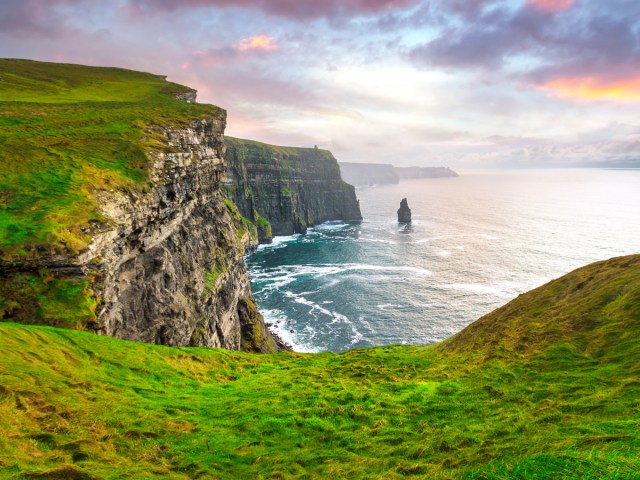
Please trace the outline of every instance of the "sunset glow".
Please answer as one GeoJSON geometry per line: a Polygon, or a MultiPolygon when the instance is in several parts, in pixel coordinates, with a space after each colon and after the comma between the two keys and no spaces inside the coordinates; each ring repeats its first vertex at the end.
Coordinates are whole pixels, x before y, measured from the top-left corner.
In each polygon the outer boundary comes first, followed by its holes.
{"type": "Polygon", "coordinates": [[[264,34],[248,37],[242,40],[241,40],[238,48],[241,51],[257,50],[268,51],[274,50],[278,48],[278,45],[271,38],[264,34]]]}
{"type": "Polygon", "coordinates": [[[619,101],[640,101],[640,76],[631,79],[609,82],[600,80],[594,77],[590,77],[566,79],[560,79],[545,83],[541,88],[554,92],[559,96],[565,98],[576,98],[584,100],[592,100],[611,99],[619,101]]]}

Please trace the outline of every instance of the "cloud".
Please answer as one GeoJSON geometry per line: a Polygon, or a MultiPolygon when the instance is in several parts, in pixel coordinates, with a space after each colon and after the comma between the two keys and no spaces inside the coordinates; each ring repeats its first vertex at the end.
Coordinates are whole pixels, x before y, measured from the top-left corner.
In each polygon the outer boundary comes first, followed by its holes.
{"type": "Polygon", "coordinates": [[[264,34],[261,34],[242,39],[237,47],[239,51],[244,52],[253,50],[264,51],[270,51],[274,50],[278,48],[278,46],[273,39],[264,34]]]}
{"type": "Polygon", "coordinates": [[[613,0],[606,5],[584,0],[578,3],[571,0],[530,0],[516,10],[501,2],[471,2],[472,6],[447,9],[449,16],[434,39],[411,49],[407,57],[418,67],[435,67],[447,70],[473,69],[482,72],[510,76],[523,86],[550,92],[564,98],[637,100],[640,96],[640,30],[636,21],[640,12],[640,2],[626,2],[622,0],[613,0]],[[470,17],[469,12],[474,9],[476,16],[470,17]],[[562,15],[549,15],[562,11],[562,15]]]}
{"type": "Polygon", "coordinates": [[[528,0],[528,4],[532,7],[543,11],[550,12],[558,12],[567,10],[571,8],[574,4],[574,0],[528,0]]]}
{"type": "Polygon", "coordinates": [[[66,17],[55,10],[59,7],[79,3],[83,0],[53,0],[46,2],[39,0],[9,0],[3,1],[0,10],[0,32],[17,37],[27,38],[35,36],[48,37],[58,37],[73,34],[76,30],[69,26],[66,17]]]}
{"type": "Polygon", "coordinates": [[[207,65],[217,65],[229,63],[237,60],[254,58],[257,56],[262,56],[267,53],[277,50],[279,46],[274,40],[265,34],[256,35],[240,40],[237,44],[215,48],[211,48],[205,51],[196,51],[191,56],[191,62],[183,63],[182,68],[186,69],[190,67],[192,62],[207,65]]]}
{"type": "Polygon", "coordinates": [[[563,98],[572,98],[584,100],[591,100],[608,99],[626,101],[640,101],[640,74],[637,76],[615,80],[603,79],[592,76],[588,77],[559,77],[536,86],[539,88],[548,91],[563,98]]]}
{"type": "Polygon", "coordinates": [[[416,4],[419,0],[283,0],[131,0],[133,5],[147,11],[152,11],[159,8],[167,10],[173,10],[189,8],[237,8],[260,11],[272,15],[295,20],[305,20],[323,18],[353,17],[370,15],[386,11],[405,8],[416,4]]]}

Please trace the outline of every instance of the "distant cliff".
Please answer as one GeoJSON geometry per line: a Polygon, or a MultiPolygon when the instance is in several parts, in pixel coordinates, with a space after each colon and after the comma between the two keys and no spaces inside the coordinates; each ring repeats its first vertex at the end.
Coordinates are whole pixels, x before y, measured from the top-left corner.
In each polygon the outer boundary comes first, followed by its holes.
{"type": "Polygon", "coordinates": [[[403,180],[426,178],[435,178],[456,177],[460,176],[455,172],[447,167],[396,167],[391,164],[361,163],[340,162],[340,168],[343,179],[347,182],[358,187],[379,185],[396,184],[403,180]]]}
{"type": "Polygon", "coordinates": [[[355,186],[367,186],[391,184],[395,184],[399,183],[399,177],[392,164],[358,163],[341,162],[339,165],[343,180],[355,186]]]}
{"type": "Polygon", "coordinates": [[[357,221],[362,219],[354,187],[342,180],[337,160],[329,151],[315,148],[301,148],[274,146],[254,141],[225,137],[226,149],[225,158],[227,167],[223,180],[223,188],[227,195],[237,206],[241,214],[256,225],[260,241],[269,241],[272,235],[289,235],[295,233],[304,233],[308,227],[330,220],[357,221]]]}
{"type": "Polygon", "coordinates": [[[395,172],[396,172],[401,180],[428,178],[435,178],[458,177],[459,175],[452,170],[446,167],[394,167],[395,172]]]}

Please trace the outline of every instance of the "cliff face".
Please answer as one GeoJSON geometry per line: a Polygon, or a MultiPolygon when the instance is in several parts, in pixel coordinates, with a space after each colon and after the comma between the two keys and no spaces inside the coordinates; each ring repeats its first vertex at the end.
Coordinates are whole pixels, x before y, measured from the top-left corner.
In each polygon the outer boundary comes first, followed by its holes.
{"type": "Polygon", "coordinates": [[[435,178],[458,177],[457,173],[446,167],[396,167],[391,164],[357,163],[340,162],[340,169],[344,180],[356,186],[368,186],[392,184],[397,184],[402,180],[426,178],[435,178]]]}
{"type": "Polygon", "coordinates": [[[399,178],[392,164],[387,164],[359,163],[340,162],[339,166],[343,178],[347,182],[356,186],[367,186],[393,184],[399,183],[399,178]]]}
{"type": "Polygon", "coordinates": [[[261,241],[268,241],[272,235],[289,235],[295,233],[304,233],[308,227],[330,220],[358,221],[362,218],[354,187],[342,181],[337,161],[329,151],[312,148],[279,147],[252,141],[225,137],[227,149],[225,156],[227,167],[223,181],[224,189],[243,215],[255,224],[261,241]]]}
{"type": "Polygon", "coordinates": [[[243,259],[242,236],[246,235],[233,221],[224,203],[219,181],[224,168],[223,155],[224,118],[194,122],[190,128],[168,130],[167,135],[172,152],[156,155],[152,179],[159,184],[152,193],[133,202],[124,195],[105,197],[104,212],[119,225],[98,237],[83,261],[98,256],[103,259],[102,268],[104,274],[103,307],[97,316],[106,334],[121,338],[171,345],[198,345],[249,350],[273,350],[274,346],[253,301],[243,259]]]}
{"type": "MultiPolygon", "coordinates": [[[[189,122],[161,121],[145,133],[155,138],[156,146],[146,152],[148,184],[142,189],[99,189],[92,192],[102,220],[81,228],[91,240],[87,247],[76,253],[69,249],[47,250],[27,258],[0,261],[0,315],[6,320],[28,323],[40,323],[71,328],[87,328],[118,338],[158,344],[204,346],[267,352],[279,350],[278,340],[272,337],[254,303],[243,257],[243,243],[248,241],[247,228],[230,214],[220,187],[220,179],[225,169],[223,135],[226,119],[226,112],[212,107],[189,122]]],[[[192,93],[184,100],[194,101],[192,93]]]]}
{"type": "Polygon", "coordinates": [[[459,175],[454,171],[446,167],[393,167],[401,180],[428,178],[439,178],[458,177],[459,175]]]}

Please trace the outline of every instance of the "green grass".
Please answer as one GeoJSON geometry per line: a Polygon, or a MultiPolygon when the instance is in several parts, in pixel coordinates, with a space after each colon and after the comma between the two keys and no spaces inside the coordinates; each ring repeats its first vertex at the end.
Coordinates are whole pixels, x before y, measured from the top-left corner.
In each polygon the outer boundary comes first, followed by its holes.
{"type": "Polygon", "coordinates": [[[106,220],[99,211],[96,194],[102,191],[144,192],[150,188],[148,152],[168,149],[164,130],[169,126],[185,125],[195,118],[221,115],[223,111],[210,105],[189,104],[175,99],[175,94],[187,92],[188,88],[165,81],[155,75],[113,68],[102,68],[28,61],[0,59],[0,261],[21,261],[57,252],[75,254],[85,248],[91,240],[91,229],[106,220]]]}
{"type": "Polygon", "coordinates": [[[427,347],[395,346],[351,351],[341,354],[296,354],[256,355],[209,349],[150,346],[61,329],[0,324],[0,478],[296,478],[370,479],[435,478],[505,479],[520,478],[638,478],[640,460],[640,255],[591,265],[522,296],[443,343],[427,347]]]}

